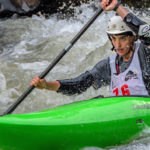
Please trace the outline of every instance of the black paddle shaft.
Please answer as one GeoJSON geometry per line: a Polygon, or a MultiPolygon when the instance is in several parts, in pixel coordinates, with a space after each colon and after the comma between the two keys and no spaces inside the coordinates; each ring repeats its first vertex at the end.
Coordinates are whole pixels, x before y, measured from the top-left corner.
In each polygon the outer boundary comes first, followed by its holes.
{"type": "MultiPolygon", "coordinates": [[[[45,77],[54,67],[61,59],[72,47],[83,34],[90,26],[103,11],[101,8],[94,14],[94,15],[84,26],[78,33],[70,42],[59,54],[52,62],[45,70],[46,71],[43,71],[39,77],[41,79],[45,77]]],[[[35,87],[34,86],[30,86],[16,101],[16,102],[9,107],[1,116],[8,115],[6,114],[11,114],[24,99],[30,94],[35,87]]]]}

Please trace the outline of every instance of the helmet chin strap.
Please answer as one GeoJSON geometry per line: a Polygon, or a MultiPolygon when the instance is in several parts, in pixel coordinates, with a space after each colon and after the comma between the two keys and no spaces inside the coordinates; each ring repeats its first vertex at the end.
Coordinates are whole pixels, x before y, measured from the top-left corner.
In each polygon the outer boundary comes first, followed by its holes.
{"type": "Polygon", "coordinates": [[[116,49],[115,48],[113,44],[109,34],[107,34],[108,37],[113,47],[111,49],[112,51],[116,49]]]}

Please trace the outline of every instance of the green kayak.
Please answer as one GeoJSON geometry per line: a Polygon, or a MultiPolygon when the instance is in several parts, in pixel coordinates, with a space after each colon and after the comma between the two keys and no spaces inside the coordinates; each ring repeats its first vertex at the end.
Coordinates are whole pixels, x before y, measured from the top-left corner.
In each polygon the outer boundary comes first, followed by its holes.
{"type": "Polygon", "coordinates": [[[143,130],[150,126],[150,97],[110,97],[106,98],[96,98],[88,100],[73,103],[42,111],[33,113],[25,114],[17,114],[7,115],[0,118],[0,150],[80,150],[86,147],[99,147],[104,148],[109,146],[113,146],[121,144],[128,142],[138,136],[141,132],[143,130]]]}

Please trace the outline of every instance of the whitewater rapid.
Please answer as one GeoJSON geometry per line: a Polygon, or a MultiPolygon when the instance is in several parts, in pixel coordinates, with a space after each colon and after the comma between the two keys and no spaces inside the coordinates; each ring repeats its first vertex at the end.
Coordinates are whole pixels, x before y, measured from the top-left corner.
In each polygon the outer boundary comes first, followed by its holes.
{"type": "MultiPolygon", "coordinates": [[[[89,19],[94,15],[96,10],[92,7],[94,2],[87,4],[82,4],[81,6],[74,8],[74,16],[70,17],[60,18],[60,14],[51,15],[48,19],[41,15],[34,15],[31,17],[26,17],[17,19],[13,18],[5,20],[0,20],[0,113],[4,112],[11,104],[15,102],[18,97],[29,87],[29,83],[34,75],[40,75],[52,61],[68,44],[80,30],[89,19]]],[[[111,44],[108,39],[106,32],[106,29],[108,21],[114,14],[114,12],[103,12],[98,18],[73,47],[46,77],[47,80],[55,80],[71,78],[75,77],[90,69],[99,61],[115,53],[111,51],[111,44]]],[[[77,101],[84,100],[100,95],[109,96],[109,87],[105,87],[95,91],[92,87],[82,94],[71,96],[62,95],[55,92],[35,89],[18,107],[13,113],[27,113],[41,110],[77,101]]],[[[133,141],[127,145],[122,145],[118,147],[108,148],[110,150],[146,150],[150,149],[150,138],[146,136],[147,137],[137,142],[133,141]]],[[[140,14],[139,17],[150,24],[150,17],[144,14],[140,14]]],[[[96,150],[101,148],[90,148],[96,150]]],[[[136,12],[137,16],[140,12],[136,12]]]]}

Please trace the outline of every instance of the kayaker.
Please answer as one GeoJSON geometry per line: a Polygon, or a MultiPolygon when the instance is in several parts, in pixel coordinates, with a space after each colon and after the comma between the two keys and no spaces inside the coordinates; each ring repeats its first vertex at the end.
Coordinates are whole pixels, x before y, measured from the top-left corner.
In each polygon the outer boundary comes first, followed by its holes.
{"type": "Polygon", "coordinates": [[[111,18],[108,24],[107,33],[113,47],[112,49],[116,52],[116,56],[111,56],[99,62],[94,66],[92,70],[86,72],[75,78],[63,80],[51,81],[46,81],[45,79],[41,79],[37,76],[34,77],[30,83],[30,85],[34,85],[36,88],[43,89],[51,90],[59,92],[70,95],[78,93],[79,94],[87,90],[91,86],[97,89],[103,86],[108,85],[110,86],[110,96],[129,95],[150,95],[150,49],[147,47],[150,43],[150,26],[141,20],[131,13],[121,5],[120,1],[114,0],[109,4],[109,0],[103,0],[100,2],[103,10],[108,11],[116,11],[117,16],[111,18]]]}

